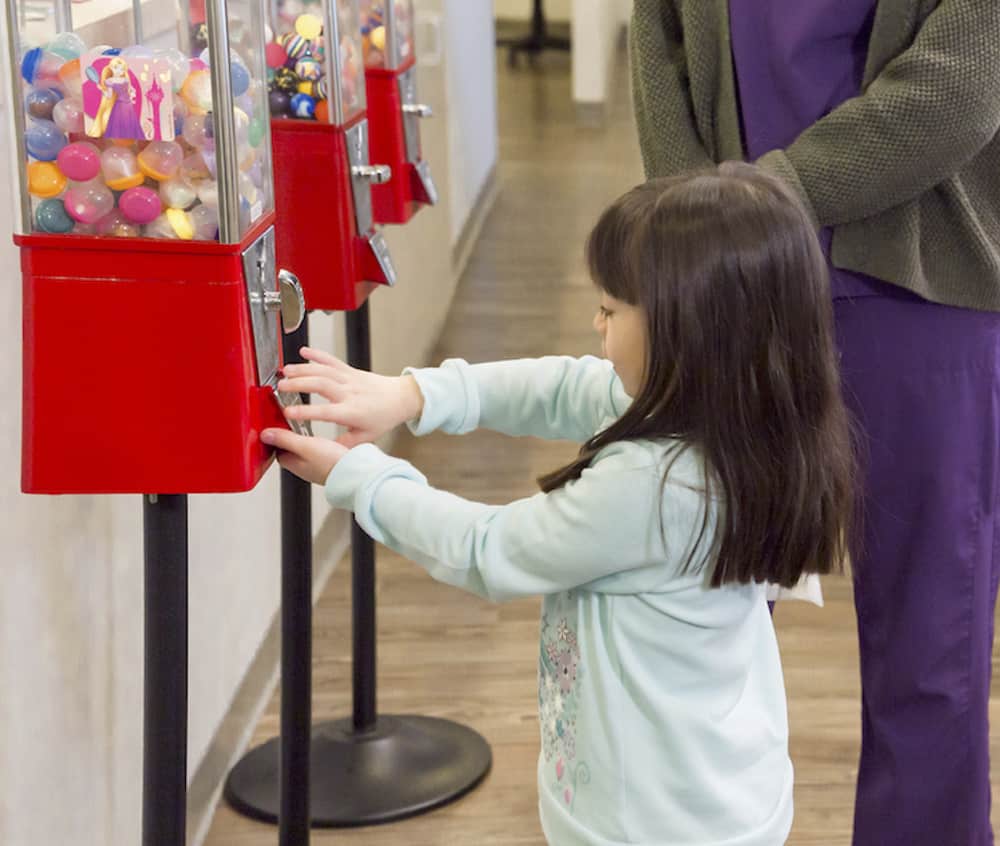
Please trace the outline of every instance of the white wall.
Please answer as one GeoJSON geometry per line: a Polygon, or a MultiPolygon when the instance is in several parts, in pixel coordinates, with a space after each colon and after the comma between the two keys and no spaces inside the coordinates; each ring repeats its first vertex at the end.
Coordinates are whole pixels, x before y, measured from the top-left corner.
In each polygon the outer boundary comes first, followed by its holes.
{"type": "MultiPolygon", "coordinates": [[[[142,671],[142,562],[140,497],[29,497],[19,493],[21,314],[19,259],[11,240],[11,203],[0,199],[0,372],[7,396],[0,404],[0,535],[4,543],[0,619],[0,845],[41,846],[65,842],[80,846],[136,846],[140,828],[142,671]]],[[[449,1],[444,33],[445,48],[475,71],[451,73],[446,65],[419,69],[420,94],[440,115],[424,125],[423,143],[442,195],[441,207],[421,212],[410,225],[386,231],[400,275],[397,290],[376,292],[372,299],[373,358],[376,370],[395,373],[405,364],[426,362],[447,312],[460,269],[452,266],[454,239],[474,211],[470,205],[497,160],[491,12],[484,0],[417,0],[417,11],[441,15],[449,1]]],[[[197,768],[277,612],[279,592],[278,472],[273,467],[257,489],[247,494],[190,498],[190,611],[189,772],[197,768]]],[[[318,345],[342,350],[341,318],[311,317],[312,340],[318,345]]],[[[81,361],[79,375],[113,397],[113,362],[101,362],[100,371],[81,361]]],[[[315,573],[328,572],[348,538],[342,529],[315,565],[315,573]]],[[[0,121],[0,184],[15,184],[6,171],[10,155],[5,120],[0,121]]],[[[346,529],[345,515],[332,515],[315,490],[314,528],[327,519],[346,529]]]]}
{"type": "Polygon", "coordinates": [[[615,0],[572,0],[572,16],[571,31],[573,62],[573,100],[581,104],[604,104],[609,96],[610,81],[624,16],[627,10],[615,0]]]}
{"type": "Polygon", "coordinates": [[[453,242],[458,238],[498,158],[495,54],[492,45],[495,38],[493,20],[489,13],[489,0],[444,0],[445,28],[447,115],[451,181],[451,234],[453,242]]]}

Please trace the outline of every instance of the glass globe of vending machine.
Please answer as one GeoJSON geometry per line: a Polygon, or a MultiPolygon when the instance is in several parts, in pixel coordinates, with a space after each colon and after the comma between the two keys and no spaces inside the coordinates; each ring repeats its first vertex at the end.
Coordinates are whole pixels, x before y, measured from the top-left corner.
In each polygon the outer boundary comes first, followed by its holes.
{"type": "Polygon", "coordinates": [[[24,296],[23,489],[30,493],[221,492],[252,489],[272,459],[256,435],[266,425],[284,425],[279,403],[296,401],[275,392],[280,359],[279,311],[285,306],[286,328],[301,319],[301,292],[293,276],[276,268],[263,9],[251,0],[145,0],[126,10],[104,4],[60,5],[61,14],[33,15],[28,0],[5,0],[11,139],[17,162],[15,192],[20,204],[14,239],[20,248],[24,296]],[[97,375],[114,373],[112,394],[97,375]],[[196,426],[198,438],[183,437],[196,426]]]}

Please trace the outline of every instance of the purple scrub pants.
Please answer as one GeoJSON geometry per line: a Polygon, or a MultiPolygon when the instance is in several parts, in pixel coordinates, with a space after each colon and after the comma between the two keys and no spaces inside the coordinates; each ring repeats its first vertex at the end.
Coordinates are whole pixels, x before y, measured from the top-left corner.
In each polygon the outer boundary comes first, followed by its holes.
{"type": "Polygon", "coordinates": [[[854,846],[986,846],[993,843],[990,821],[989,738],[988,716],[994,612],[1000,566],[1000,315],[933,305],[897,288],[881,284],[882,294],[834,301],[845,398],[861,430],[864,494],[863,547],[853,564],[862,676],[862,747],[857,787],[854,846]]]}

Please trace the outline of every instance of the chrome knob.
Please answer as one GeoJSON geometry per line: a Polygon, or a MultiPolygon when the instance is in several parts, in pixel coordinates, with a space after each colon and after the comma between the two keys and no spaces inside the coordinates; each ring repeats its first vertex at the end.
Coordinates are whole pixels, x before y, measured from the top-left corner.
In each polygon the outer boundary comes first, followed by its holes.
{"type": "Polygon", "coordinates": [[[433,116],[433,109],[429,105],[423,104],[405,104],[401,107],[404,113],[410,115],[414,115],[420,118],[428,118],[433,116]]]}
{"type": "Polygon", "coordinates": [[[356,165],[351,168],[352,176],[368,180],[375,184],[383,184],[389,181],[392,175],[392,171],[390,167],[385,165],[356,165]]]}
{"type": "Polygon", "coordinates": [[[283,329],[286,334],[293,332],[301,326],[306,314],[306,307],[304,295],[301,285],[297,277],[289,271],[282,269],[278,272],[279,291],[264,291],[264,307],[268,312],[280,311],[283,329]]]}

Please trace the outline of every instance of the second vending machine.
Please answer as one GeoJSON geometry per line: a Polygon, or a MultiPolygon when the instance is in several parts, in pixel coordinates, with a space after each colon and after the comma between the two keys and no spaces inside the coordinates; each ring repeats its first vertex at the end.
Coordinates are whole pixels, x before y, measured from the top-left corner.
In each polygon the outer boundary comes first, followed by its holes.
{"type": "Polygon", "coordinates": [[[384,237],[375,227],[372,202],[372,186],[390,181],[392,168],[369,163],[369,135],[360,19],[357,1],[302,4],[296,0],[285,0],[272,6],[272,27],[266,48],[275,174],[278,262],[295,270],[301,280],[309,310],[355,310],[377,285],[395,283],[395,272],[384,237]]]}

